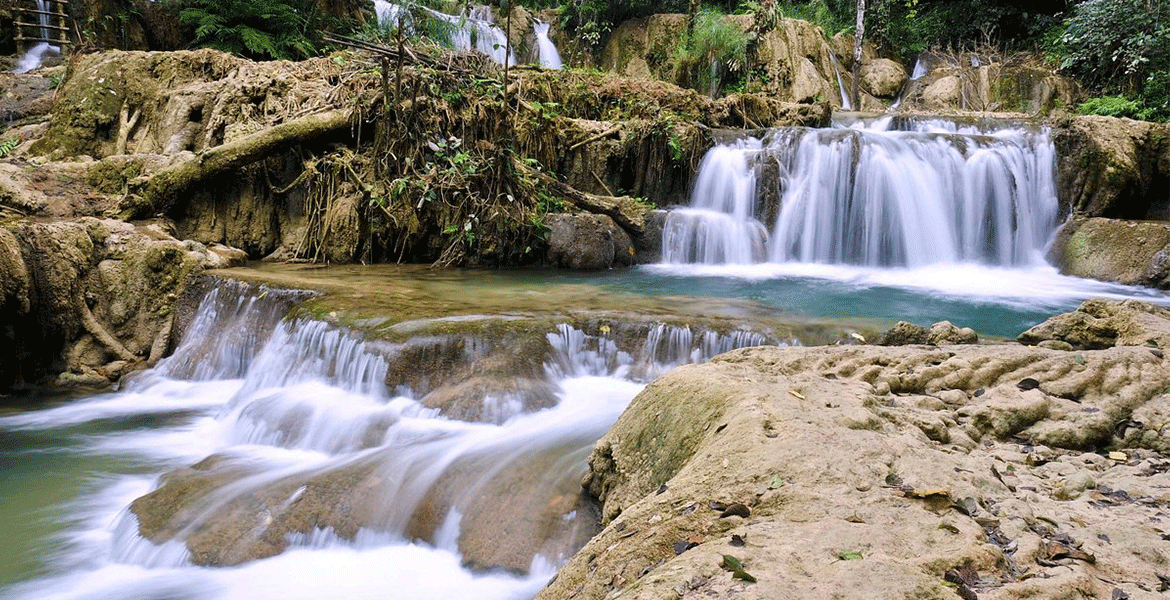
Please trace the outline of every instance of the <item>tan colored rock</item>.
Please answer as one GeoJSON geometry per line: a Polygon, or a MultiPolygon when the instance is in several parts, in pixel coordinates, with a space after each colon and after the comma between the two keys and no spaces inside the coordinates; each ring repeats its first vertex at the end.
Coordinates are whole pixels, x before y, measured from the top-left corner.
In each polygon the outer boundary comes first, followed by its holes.
{"type": "Polygon", "coordinates": [[[1099,349],[1117,346],[1145,346],[1157,349],[1170,348],[1170,311],[1144,302],[1129,300],[1119,302],[1100,299],[1087,300],[1075,311],[1055,316],[1020,334],[1017,339],[1022,344],[1037,344],[1046,340],[1056,340],[1066,342],[1076,349],[1099,349]]]}
{"type": "Polygon", "coordinates": [[[901,64],[889,59],[879,58],[862,64],[861,77],[863,87],[876,97],[891,100],[897,98],[908,78],[906,73],[901,64]]]}
{"type": "Polygon", "coordinates": [[[1073,233],[1062,232],[1051,251],[1062,273],[1082,277],[1134,285],[1164,285],[1170,277],[1170,264],[1165,258],[1170,247],[1170,222],[1128,221],[1097,217],[1071,221],[1064,226],[1073,233]]]}
{"type": "Polygon", "coordinates": [[[1003,599],[1083,596],[1110,599],[1116,586],[1132,597],[1151,597],[1166,562],[1158,505],[1107,499],[1104,488],[1165,498],[1170,473],[1117,462],[1084,462],[1082,452],[1002,440],[997,435],[1033,436],[1041,426],[1072,417],[1059,402],[1121,418],[1150,403],[1170,377],[1170,369],[1143,348],[1121,348],[1083,353],[1083,366],[1064,353],[1004,345],[939,348],[750,348],[722,355],[706,365],[677,368],[658,379],[639,395],[593,451],[587,489],[601,500],[604,530],[572,558],[537,599],[660,598],[698,596],[772,599],[798,590],[808,598],[953,598],[956,592],[942,581],[948,570],[973,572],[979,597],[1003,599]],[[946,424],[957,441],[964,426],[984,444],[949,443],[922,425],[932,420],[946,424]],[[926,401],[938,385],[971,399],[970,410],[926,401]],[[735,557],[756,582],[740,580],[722,566],[725,554],[735,557]],[[718,506],[742,502],[750,511],[749,517],[721,517],[718,506]],[[1037,379],[1038,387],[1023,391],[1016,386],[1025,376],[1037,379]],[[973,417],[994,405],[999,415],[985,421],[973,417]],[[864,412],[870,426],[851,427],[864,412]],[[1070,558],[1073,548],[1092,558],[1070,558]],[[1080,404],[1063,400],[1075,392],[1080,404]]]}
{"type": "Polygon", "coordinates": [[[1161,124],[1099,116],[1077,116],[1054,129],[1053,138],[1058,154],[1058,198],[1083,216],[1131,219],[1165,219],[1170,217],[1170,200],[1155,188],[1155,182],[1170,177],[1170,127],[1161,124]]]}
{"type": "Polygon", "coordinates": [[[921,101],[924,106],[938,110],[958,106],[961,100],[961,82],[957,76],[947,76],[938,79],[926,86],[921,95],[921,101]]]}

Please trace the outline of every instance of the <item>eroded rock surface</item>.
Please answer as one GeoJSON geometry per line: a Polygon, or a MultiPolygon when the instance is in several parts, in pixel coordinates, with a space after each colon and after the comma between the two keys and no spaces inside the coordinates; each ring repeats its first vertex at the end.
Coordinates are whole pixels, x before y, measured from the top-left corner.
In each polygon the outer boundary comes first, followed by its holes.
{"type": "Polygon", "coordinates": [[[1121,347],[1076,353],[1008,345],[954,347],[749,348],[725,354],[705,365],[678,368],[650,384],[595,447],[586,486],[602,503],[604,529],[569,562],[538,598],[784,597],[796,590],[810,598],[951,598],[974,591],[982,598],[1157,597],[1170,559],[1163,537],[1170,470],[1165,426],[1170,369],[1159,354],[1146,347],[1121,347]],[[723,555],[735,556],[755,583],[733,576],[723,555]]]}
{"type": "Polygon", "coordinates": [[[76,220],[47,222],[20,221],[9,224],[0,235],[0,273],[5,277],[0,290],[0,316],[5,348],[0,366],[0,387],[31,384],[63,371],[61,382],[97,383],[120,377],[127,369],[157,362],[169,348],[172,313],[189,276],[205,268],[218,268],[242,264],[245,257],[239,250],[176,240],[159,224],[134,225],[118,221],[84,218],[76,220]]]}

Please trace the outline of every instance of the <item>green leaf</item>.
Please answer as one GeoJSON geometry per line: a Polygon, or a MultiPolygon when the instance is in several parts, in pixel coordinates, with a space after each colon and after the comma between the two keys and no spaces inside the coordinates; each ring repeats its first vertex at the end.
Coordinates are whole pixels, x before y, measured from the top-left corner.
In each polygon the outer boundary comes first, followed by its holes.
{"type": "Polygon", "coordinates": [[[784,479],[778,474],[774,474],[768,489],[778,489],[784,485],[784,479]]]}
{"type": "Polygon", "coordinates": [[[743,565],[739,559],[731,555],[724,554],[722,564],[723,567],[734,571],[743,571],[743,565]]]}
{"type": "Polygon", "coordinates": [[[836,556],[841,560],[845,561],[862,560],[864,556],[858,551],[839,551],[836,556]]]}

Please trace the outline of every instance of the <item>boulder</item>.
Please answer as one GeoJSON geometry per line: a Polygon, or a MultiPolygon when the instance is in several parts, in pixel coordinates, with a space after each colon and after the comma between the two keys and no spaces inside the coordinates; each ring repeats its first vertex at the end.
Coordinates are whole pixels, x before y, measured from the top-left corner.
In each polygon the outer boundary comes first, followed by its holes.
{"type": "Polygon", "coordinates": [[[873,343],[880,346],[898,346],[928,343],[928,330],[922,327],[905,321],[899,321],[890,329],[882,333],[875,339],[873,343]]]}
{"type": "Polygon", "coordinates": [[[632,265],[636,253],[634,245],[628,234],[608,216],[589,213],[574,214],[554,214],[547,217],[546,224],[550,229],[548,240],[549,246],[547,255],[549,263],[564,268],[579,270],[595,270],[632,265]]]}
{"type": "Polygon", "coordinates": [[[1100,299],[1087,300],[1075,311],[1055,316],[1020,334],[1017,339],[1020,343],[1033,345],[1052,340],[1068,343],[1073,349],[1100,349],[1118,346],[1145,346],[1157,349],[1170,348],[1170,310],[1135,300],[1127,300],[1119,302],[1100,299]]]}
{"type": "Polygon", "coordinates": [[[937,110],[959,106],[961,99],[961,82],[959,77],[951,75],[938,78],[929,84],[922,90],[920,102],[927,108],[937,110]]]}
{"type": "Polygon", "coordinates": [[[1095,116],[1078,116],[1064,122],[1053,130],[1053,140],[1058,156],[1058,173],[1057,190],[1062,206],[1083,216],[1131,219],[1170,219],[1170,126],[1127,119],[1095,116]]]}
{"type": "Polygon", "coordinates": [[[892,60],[882,58],[863,63],[861,69],[861,78],[864,89],[868,90],[873,96],[891,101],[897,98],[908,78],[902,65],[892,60]]]}
{"type": "Polygon", "coordinates": [[[1147,221],[1129,221],[1097,217],[1071,219],[1062,229],[1050,251],[1050,255],[1063,274],[1133,285],[1148,285],[1167,287],[1170,282],[1170,223],[1147,221]]]}
{"type": "Polygon", "coordinates": [[[973,344],[978,343],[978,336],[974,330],[968,327],[959,328],[948,321],[941,321],[931,325],[927,332],[927,336],[926,343],[938,346],[944,345],[965,344],[973,344]]]}
{"type": "Polygon", "coordinates": [[[922,347],[749,348],[721,355],[707,364],[673,369],[646,388],[594,448],[585,486],[602,504],[603,528],[537,596],[538,600],[696,597],[780,598],[797,589],[806,598],[936,598],[979,597],[1144,597],[1157,588],[1164,561],[1160,508],[1170,476],[1152,450],[1130,449],[1106,457],[1088,450],[1132,439],[1164,444],[1163,434],[1145,427],[1116,433],[1115,420],[1165,422],[1166,402],[1161,392],[1170,380],[1167,364],[1141,347],[1082,352],[1082,363],[1064,352],[1001,345],[942,350],[922,347]],[[1149,495],[1148,504],[1126,499],[1149,495]]]}

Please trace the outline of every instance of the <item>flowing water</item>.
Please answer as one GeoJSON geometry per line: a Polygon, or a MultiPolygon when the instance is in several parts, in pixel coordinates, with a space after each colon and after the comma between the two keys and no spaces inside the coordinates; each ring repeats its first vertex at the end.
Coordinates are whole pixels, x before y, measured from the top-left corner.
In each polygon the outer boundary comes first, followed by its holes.
{"type": "MultiPolygon", "coordinates": [[[[31,48],[23,55],[14,69],[14,73],[24,73],[40,67],[45,55],[49,53],[60,53],[60,47],[46,42],[39,42],[31,48]]],[[[50,34],[48,27],[49,23],[48,6],[45,0],[36,0],[36,7],[39,12],[38,21],[41,27],[37,35],[48,40],[50,34]]]]}
{"type": "Polygon", "coordinates": [[[1010,336],[1089,297],[1137,297],[1164,303],[1161,292],[1060,276],[1042,257],[1058,222],[1052,183],[1052,145],[1045,130],[1015,126],[997,129],[886,117],[819,130],[793,128],[717,146],[702,161],[691,206],[670,212],[664,232],[665,263],[614,272],[466,271],[378,267],[273,266],[231,272],[244,279],[326,290],[325,298],[249,284],[220,283],[204,298],[173,356],[109,394],[31,401],[0,415],[0,534],[0,598],[274,599],[317,598],[531,598],[596,525],[596,514],[578,488],[590,447],[649,380],[671,366],[700,361],[732,348],[769,343],[828,343],[855,327],[868,331],[904,318],[924,325],[945,318],[989,336],[1010,336]],[[512,372],[486,376],[469,366],[480,360],[518,365],[512,372]],[[466,403],[432,403],[446,393],[466,403]]]}
{"type": "Polygon", "coordinates": [[[539,63],[541,67],[549,69],[562,69],[562,61],[558,50],[556,46],[549,37],[549,33],[550,23],[539,20],[534,20],[534,33],[537,41],[539,56],[539,63]]]}

